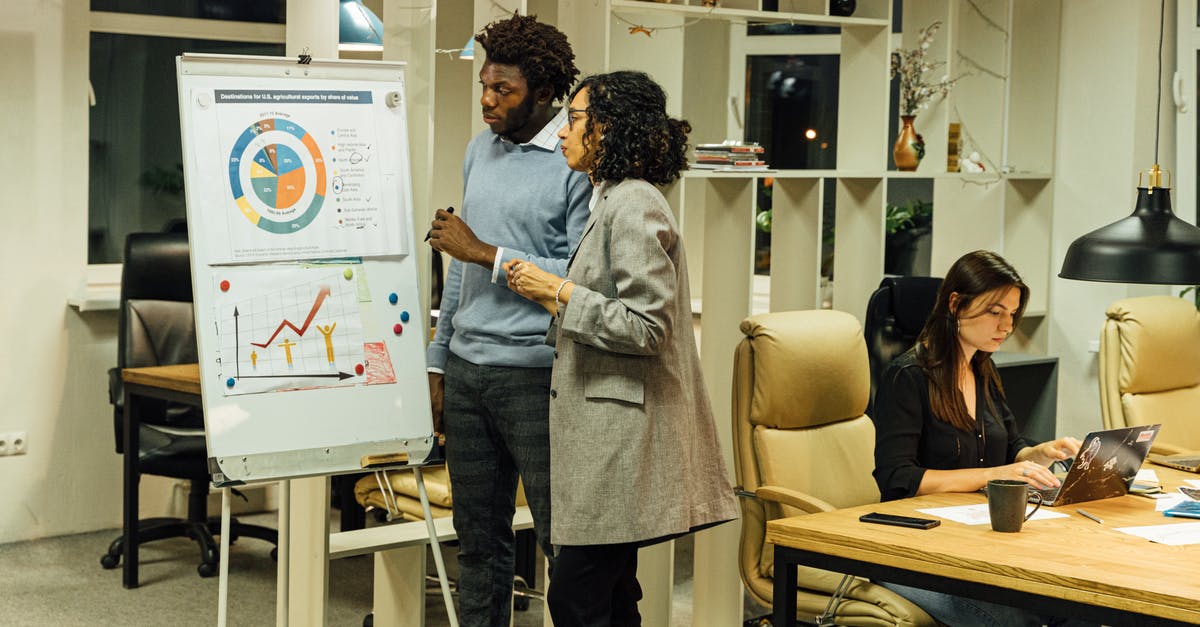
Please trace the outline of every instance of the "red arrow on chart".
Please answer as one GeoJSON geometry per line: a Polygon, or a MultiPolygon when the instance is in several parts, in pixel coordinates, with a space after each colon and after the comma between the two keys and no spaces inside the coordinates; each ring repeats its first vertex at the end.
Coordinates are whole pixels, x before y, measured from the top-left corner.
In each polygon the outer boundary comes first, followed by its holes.
{"type": "Polygon", "coordinates": [[[290,328],[300,336],[304,335],[307,329],[314,318],[324,299],[332,293],[328,286],[321,286],[315,301],[302,326],[298,328],[289,320],[284,319],[267,341],[263,343],[250,342],[254,346],[264,348],[268,347],[284,328],[290,328]]]}

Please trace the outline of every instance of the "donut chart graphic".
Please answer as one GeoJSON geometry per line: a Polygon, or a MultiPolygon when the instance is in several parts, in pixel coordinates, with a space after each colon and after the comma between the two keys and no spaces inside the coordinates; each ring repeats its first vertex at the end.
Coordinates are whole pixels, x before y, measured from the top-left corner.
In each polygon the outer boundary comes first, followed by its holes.
{"type": "Polygon", "coordinates": [[[264,118],[248,126],[237,139],[229,156],[229,174],[231,189],[236,203],[244,216],[253,224],[271,233],[286,234],[300,230],[312,222],[319,213],[325,199],[326,177],[324,160],[314,138],[298,124],[283,118],[264,118]],[[310,174],[309,168],[316,186],[307,206],[300,206],[310,174]],[[252,196],[248,196],[243,185],[243,162],[248,162],[249,188],[252,196]],[[305,155],[300,154],[288,141],[289,137],[297,139],[304,148],[305,155]],[[305,156],[312,164],[307,166],[305,156]]]}

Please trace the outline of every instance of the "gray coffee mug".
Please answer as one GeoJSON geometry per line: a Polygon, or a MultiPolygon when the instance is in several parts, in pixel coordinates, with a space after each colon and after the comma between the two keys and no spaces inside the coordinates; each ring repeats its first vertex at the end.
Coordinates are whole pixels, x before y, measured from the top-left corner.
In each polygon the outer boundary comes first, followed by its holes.
{"type": "Polygon", "coordinates": [[[1039,509],[1042,502],[1041,496],[1038,492],[1029,493],[1029,484],[1023,481],[1011,480],[990,480],[987,485],[987,491],[989,511],[992,529],[999,532],[1020,532],[1023,522],[1027,520],[1039,509]],[[1036,505],[1028,514],[1025,513],[1026,507],[1031,498],[1036,505]]]}

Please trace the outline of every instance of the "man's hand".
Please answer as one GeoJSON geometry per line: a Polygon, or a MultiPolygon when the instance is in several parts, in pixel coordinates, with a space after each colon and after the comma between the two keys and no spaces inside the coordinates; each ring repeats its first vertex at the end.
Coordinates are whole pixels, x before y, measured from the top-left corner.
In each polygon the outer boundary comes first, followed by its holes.
{"type": "Polygon", "coordinates": [[[444,378],[443,374],[430,372],[428,376],[434,431],[434,436],[438,438],[438,443],[444,445],[445,438],[443,412],[444,402],[444,378]]]}
{"type": "Polygon", "coordinates": [[[461,218],[443,209],[438,209],[430,228],[429,243],[434,249],[449,254],[454,258],[465,263],[475,263],[491,270],[495,261],[496,247],[479,240],[471,229],[461,218]]]}

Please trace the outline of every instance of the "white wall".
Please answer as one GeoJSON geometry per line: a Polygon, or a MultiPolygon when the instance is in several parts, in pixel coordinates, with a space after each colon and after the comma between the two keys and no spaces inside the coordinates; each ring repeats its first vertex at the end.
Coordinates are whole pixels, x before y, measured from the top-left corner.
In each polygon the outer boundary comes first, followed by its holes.
{"type": "MultiPolygon", "coordinates": [[[[1059,112],[1057,130],[1054,199],[1052,275],[1056,277],[1068,247],[1076,237],[1131,214],[1136,196],[1137,172],[1153,164],[1154,146],[1156,55],[1160,4],[1155,0],[1116,2],[1109,0],[1072,0],[1063,3],[1059,82],[1059,112]]],[[[1101,425],[1096,354],[1088,352],[1088,342],[1098,339],[1108,303],[1128,296],[1167,292],[1166,288],[1074,281],[1056,278],[1051,282],[1049,353],[1059,357],[1058,433],[1080,436],[1101,425]]],[[[1174,170],[1174,118],[1168,81],[1164,96],[1160,156],[1163,167],[1174,170]]],[[[1170,78],[1174,70],[1174,2],[1168,2],[1163,76],[1170,78]]]]}
{"type": "Polygon", "coordinates": [[[5,295],[0,301],[0,321],[5,359],[0,363],[0,432],[19,430],[28,432],[28,455],[0,458],[0,543],[115,526],[120,522],[121,459],[113,452],[112,413],[107,401],[105,369],[115,363],[116,313],[79,314],[65,303],[82,277],[86,262],[88,144],[87,139],[87,1],[71,0],[64,2],[0,2],[0,180],[0,214],[5,222],[0,232],[0,257],[5,295]]]}

